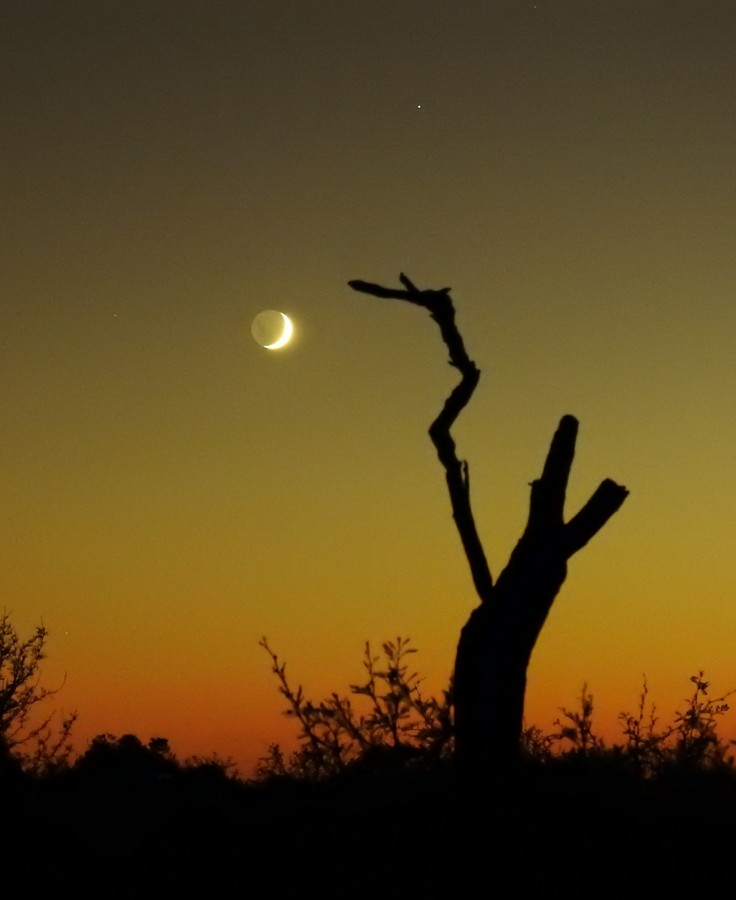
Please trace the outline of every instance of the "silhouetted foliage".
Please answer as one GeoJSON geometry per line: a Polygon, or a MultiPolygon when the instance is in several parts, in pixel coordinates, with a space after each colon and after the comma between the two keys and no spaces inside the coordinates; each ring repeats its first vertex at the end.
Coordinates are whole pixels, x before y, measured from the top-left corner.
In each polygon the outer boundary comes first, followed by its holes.
{"type": "Polygon", "coordinates": [[[406,639],[400,638],[382,644],[383,658],[374,655],[366,642],[363,663],[366,679],[363,683],[350,685],[351,696],[366,699],[361,709],[356,709],[352,699],[335,693],[317,704],[306,698],[301,684],[293,690],[286,676],[286,666],[270,648],[265,637],[259,642],[272,658],[272,669],[279,681],[279,690],[289,703],[285,714],[299,722],[302,747],[287,760],[278,745],[271,745],[268,756],[262,759],[257,771],[258,777],[288,774],[311,778],[330,776],[360,762],[362,767],[384,767],[398,761],[439,759],[447,755],[451,742],[450,693],[446,692],[441,700],[424,696],[420,690],[421,678],[407,666],[407,657],[416,652],[406,639]]]}
{"type": "Polygon", "coordinates": [[[579,709],[571,711],[565,708],[561,709],[564,720],[556,719],[554,724],[559,727],[559,731],[551,735],[552,741],[561,741],[566,740],[572,743],[574,752],[582,756],[587,756],[604,748],[604,742],[593,731],[593,696],[587,693],[587,684],[584,684],[581,691],[579,709]]]}
{"type": "MultiPolygon", "coordinates": [[[[278,744],[272,744],[255,771],[256,779],[264,780],[278,775],[318,781],[350,770],[379,771],[388,765],[403,768],[427,761],[444,762],[453,758],[451,690],[444,691],[442,700],[424,696],[418,689],[422,679],[406,665],[406,655],[416,652],[403,637],[383,643],[383,667],[366,642],[363,664],[368,680],[363,684],[350,686],[351,695],[368,698],[368,710],[358,711],[350,699],[335,692],[318,704],[307,699],[301,684],[294,690],[286,677],[286,664],[272,651],[265,638],[259,643],[270,654],[280,693],[289,701],[284,714],[298,722],[301,748],[288,758],[278,744]]],[[[675,711],[673,723],[659,730],[655,707],[648,702],[648,687],[645,681],[636,713],[620,713],[624,741],[608,744],[595,731],[593,696],[583,684],[577,709],[562,707],[551,734],[531,725],[523,730],[522,749],[525,760],[538,764],[586,762],[629,771],[635,778],[648,779],[684,769],[703,771],[734,768],[734,759],[728,750],[733,743],[718,735],[718,721],[730,709],[726,701],[733,691],[712,699],[708,694],[710,687],[702,671],[690,678],[694,688],[681,711],[675,711]]]]}
{"type": "Polygon", "coordinates": [[[168,742],[165,738],[153,738],[145,745],[135,734],[125,734],[119,737],[108,734],[102,734],[94,737],[88,748],[74,764],[75,771],[85,776],[107,781],[139,782],[159,780],[164,777],[171,776],[177,771],[178,765],[170,750],[168,742]]]}
{"type": "Polygon", "coordinates": [[[544,737],[538,729],[528,729],[525,733],[526,750],[530,757],[543,761],[556,758],[579,759],[596,759],[625,766],[638,777],[648,779],[686,770],[710,771],[734,768],[734,758],[729,749],[735,743],[722,738],[718,732],[718,721],[730,710],[726,700],[734,691],[715,698],[708,697],[709,685],[702,670],[689,678],[694,688],[681,711],[676,709],[672,723],[660,728],[655,705],[649,702],[649,689],[645,678],[636,713],[623,712],[619,714],[624,740],[608,746],[602,737],[595,733],[593,697],[583,684],[578,709],[561,708],[562,717],[555,720],[558,731],[544,737]]]}
{"type": "Polygon", "coordinates": [[[4,767],[7,771],[9,758],[13,758],[27,771],[41,774],[66,764],[71,753],[71,731],[77,717],[75,712],[62,718],[58,727],[53,728],[54,711],[44,714],[41,710],[45,701],[59,692],[62,687],[51,689],[40,686],[40,673],[48,632],[43,625],[37,626],[32,635],[24,641],[17,632],[5,610],[0,617],[0,753],[5,759],[4,767]]]}
{"type": "Polygon", "coordinates": [[[138,790],[173,782],[179,785],[186,783],[196,784],[201,788],[213,787],[233,780],[234,763],[228,759],[222,759],[215,754],[204,757],[190,757],[181,762],[173,753],[166,738],[153,736],[146,744],[134,734],[125,734],[119,737],[108,734],[101,734],[92,739],[88,748],[76,761],[73,767],[74,775],[82,779],[113,787],[117,786],[134,787],[138,790]]]}
{"type": "Polygon", "coordinates": [[[635,890],[651,884],[653,896],[703,877],[693,842],[708,848],[709,859],[725,859],[732,848],[736,783],[732,763],[716,728],[726,710],[725,696],[711,699],[703,673],[693,677],[693,690],[669,729],[660,728],[646,698],[636,713],[622,717],[628,744],[607,746],[595,733],[592,695],[584,688],[579,710],[562,709],[553,735],[527,728],[525,763],[492,779],[467,779],[451,763],[451,718],[447,691],[440,701],[422,694],[407,640],[387,641],[378,657],[366,645],[362,678],[347,692],[314,704],[288,682],[284,663],[267,647],[281,692],[302,735],[301,750],[287,759],[277,747],[261,765],[258,778],[246,782],[230,774],[231,764],[214,756],[177,761],[165,737],[97,735],[74,765],[4,785],[2,797],[11,835],[2,841],[4,857],[16,871],[33,873],[34,896],[73,882],[75,896],[96,897],[101,890],[128,897],[240,896],[249,891],[285,897],[299,896],[321,877],[327,886],[346,885],[351,897],[424,897],[471,896],[489,875],[500,884],[515,884],[523,874],[523,892],[555,893],[549,878],[558,878],[564,892],[576,897],[578,884],[586,897],[600,872],[619,872],[627,859],[637,860],[635,890]]]}
{"type": "MultiPolygon", "coordinates": [[[[655,705],[648,703],[648,687],[645,679],[636,713],[622,712],[619,716],[626,742],[617,748],[637,772],[646,777],[677,769],[690,769],[709,770],[733,767],[734,759],[728,748],[735,742],[723,739],[718,732],[718,720],[731,709],[726,701],[735,691],[713,698],[708,695],[710,687],[702,670],[689,678],[694,687],[682,711],[675,711],[673,722],[659,730],[655,705]]],[[[605,750],[604,742],[592,736],[592,697],[588,697],[588,714],[584,722],[589,744],[596,750],[605,750]]],[[[563,709],[566,718],[577,726],[578,718],[563,709]]],[[[577,747],[581,746],[579,726],[573,740],[577,747]]],[[[565,738],[570,739],[571,734],[564,734],[565,738]]]]}
{"type": "Polygon", "coordinates": [[[185,759],[181,766],[181,771],[183,775],[201,784],[222,784],[226,782],[238,780],[235,762],[230,758],[221,758],[216,752],[206,756],[195,756],[185,759]]]}

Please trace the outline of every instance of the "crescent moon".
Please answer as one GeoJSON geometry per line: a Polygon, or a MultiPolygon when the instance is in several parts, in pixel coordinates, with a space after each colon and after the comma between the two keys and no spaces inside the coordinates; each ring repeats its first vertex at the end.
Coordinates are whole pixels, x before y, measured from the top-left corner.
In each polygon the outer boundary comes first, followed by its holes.
{"type": "Polygon", "coordinates": [[[292,337],[293,331],[293,324],[287,315],[280,311],[283,321],[283,330],[281,335],[275,343],[264,345],[266,349],[278,349],[286,345],[292,337]]]}

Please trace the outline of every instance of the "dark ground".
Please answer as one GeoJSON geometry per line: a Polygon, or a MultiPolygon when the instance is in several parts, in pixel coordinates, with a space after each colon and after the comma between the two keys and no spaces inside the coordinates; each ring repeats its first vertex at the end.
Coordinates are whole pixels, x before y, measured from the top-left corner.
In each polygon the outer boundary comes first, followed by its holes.
{"type": "Polygon", "coordinates": [[[559,896],[664,897],[668,892],[713,895],[731,887],[736,849],[736,776],[731,769],[718,772],[673,772],[649,783],[612,769],[584,765],[530,766],[513,777],[501,776],[485,783],[463,780],[446,765],[424,773],[395,772],[347,774],[321,784],[279,778],[263,784],[242,783],[215,771],[128,777],[68,772],[42,780],[6,779],[2,819],[2,868],[5,883],[17,889],[4,895],[143,898],[210,897],[394,897],[559,896]]]}

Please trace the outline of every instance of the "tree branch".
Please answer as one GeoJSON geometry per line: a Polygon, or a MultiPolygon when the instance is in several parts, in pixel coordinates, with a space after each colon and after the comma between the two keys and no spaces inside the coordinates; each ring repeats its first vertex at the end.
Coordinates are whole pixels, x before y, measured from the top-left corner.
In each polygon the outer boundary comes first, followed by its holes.
{"type": "Polygon", "coordinates": [[[567,414],[561,419],[550,446],[541,477],[532,483],[528,530],[535,531],[562,525],[565,496],[571,468],[574,457],[578,426],[577,418],[567,414]]]}
{"type": "Polygon", "coordinates": [[[471,571],[474,584],[481,601],[489,600],[493,585],[491,573],[475,523],[470,502],[468,464],[457,457],[456,446],[450,429],[469,401],[479,381],[480,371],[468,355],[455,321],[455,311],[449,295],[450,287],[439,290],[420,290],[402,273],[399,278],[405,290],[390,288],[358,280],[347,282],[354,290],[387,299],[399,299],[426,308],[439,326],[442,339],[448,350],[450,364],[461,372],[461,380],[446,399],[442,409],[429,428],[429,434],[445,472],[453,515],[471,571]]]}
{"type": "Polygon", "coordinates": [[[564,531],[564,538],[566,553],[568,558],[586,545],[593,536],[599,531],[621,506],[629,493],[627,489],[610,479],[605,479],[581,509],[566,525],[564,531]]]}

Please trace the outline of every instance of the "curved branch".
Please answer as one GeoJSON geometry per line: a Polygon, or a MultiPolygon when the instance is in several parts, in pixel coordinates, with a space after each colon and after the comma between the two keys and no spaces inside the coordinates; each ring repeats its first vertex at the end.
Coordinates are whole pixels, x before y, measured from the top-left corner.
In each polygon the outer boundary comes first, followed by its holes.
{"type": "Polygon", "coordinates": [[[400,299],[426,308],[439,326],[442,339],[448,350],[450,364],[459,370],[462,378],[445,401],[442,409],[429,428],[429,434],[444,468],[454,518],[471,571],[474,584],[481,601],[489,600],[493,584],[491,573],[473,516],[470,500],[468,463],[458,459],[451,428],[471,398],[479,380],[480,371],[468,355],[455,321],[455,311],[449,295],[450,287],[439,290],[420,290],[402,273],[399,277],[404,289],[389,288],[359,280],[347,282],[354,290],[386,299],[400,299]]]}

